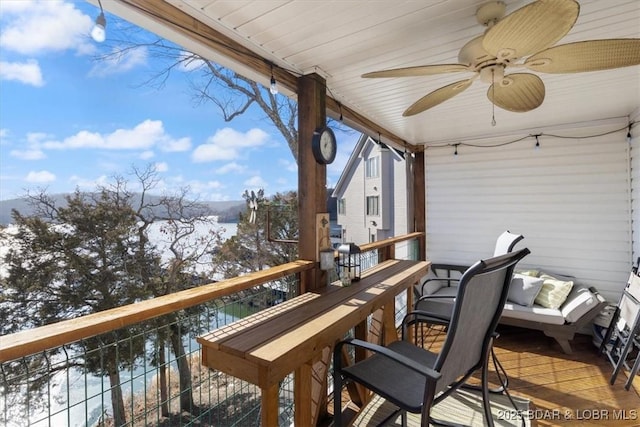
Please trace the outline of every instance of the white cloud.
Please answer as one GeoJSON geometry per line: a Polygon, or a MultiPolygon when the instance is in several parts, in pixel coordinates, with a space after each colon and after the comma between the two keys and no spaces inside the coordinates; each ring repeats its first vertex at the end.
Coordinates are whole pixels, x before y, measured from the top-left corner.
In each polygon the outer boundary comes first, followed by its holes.
{"type": "Polygon", "coordinates": [[[26,181],[32,183],[47,183],[52,182],[56,180],[56,176],[52,173],[43,169],[42,171],[33,171],[29,172],[25,178],[26,181]]]}
{"type": "Polygon", "coordinates": [[[199,57],[195,57],[193,53],[186,51],[181,52],[179,59],[180,61],[180,69],[185,72],[188,72],[196,70],[205,66],[205,62],[201,59],[199,57]]]}
{"type": "Polygon", "coordinates": [[[15,149],[9,152],[11,156],[17,158],[24,160],[39,160],[47,157],[40,147],[42,143],[52,136],[48,134],[40,132],[31,132],[26,135],[26,147],[22,149],[15,149]]]}
{"type": "Polygon", "coordinates": [[[165,172],[169,170],[169,167],[167,163],[165,162],[159,162],[155,164],[155,170],[158,172],[165,172]]]}
{"type": "Polygon", "coordinates": [[[298,168],[296,163],[297,162],[284,159],[278,159],[278,164],[284,169],[291,172],[297,172],[298,168]]]}
{"type": "Polygon", "coordinates": [[[154,157],[155,155],[155,154],[152,150],[148,150],[143,152],[142,152],[139,157],[143,160],[147,160],[154,157]]]}
{"type": "Polygon", "coordinates": [[[30,60],[21,63],[15,62],[0,62],[0,80],[17,81],[24,84],[40,87],[44,85],[44,81],[39,64],[36,60],[30,60]]]}
{"type": "Polygon", "coordinates": [[[39,160],[45,158],[46,156],[44,152],[36,148],[37,149],[15,150],[10,151],[10,155],[17,158],[24,160],[39,160]]]}
{"type": "Polygon", "coordinates": [[[163,141],[163,142],[159,144],[161,150],[167,152],[181,152],[188,151],[191,147],[191,141],[189,137],[184,137],[176,140],[172,139],[167,139],[163,141]]]}
{"type": "Polygon", "coordinates": [[[36,1],[2,1],[1,12],[6,18],[0,38],[0,48],[23,54],[30,55],[53,51],[73,50],[81,54],[92,52],[95,48],[88,35],[93,25],[93,18],[76,9],[74,3],[68,3],[58,0],[36,1]]]}
{"type": "Polygon", "coordinates": [[[191,144],[189,138],[172,139],[164,130],[162,121],[154,120],[146,120],[131,129],[118,129],[109,134],[102,135],[98,133],[86,131],[82,131],[61,141],[51,140],[40,142],[41,147],[47,149],[78,149],[93,148],[111,150],[143,150],[148,151],[152,148],[157,146],[164,151],[184,151],[188,150],[191,144]]]}
{"type": "Polygon", "coordinates": [[[0,128],[0,144],[4,144],[8,142],[9,141],[7,141],[10,135],[10,133],[9,129],[4,128],[0,128]]]}
{"type": "Polygon", "coordinates": [[[261,129],[255,128],[243,133],[230,128],[224,128],[217,131],[213,136],[208,139],[206,144],[202,144],[195,149],[192,154],[192,160],[195,162],[206,162],[224,160],[233,160],[239,157],[242,153],[246,149],[263,145],[267,142],[268,134],[261,129]]]}
{"type": "Polygon", "coordinates": [[[268,184],[261,176],[256,175],[244,181],[244,183],[243,183],[246,187],[256,189],[261,188],[265,188],[269,185],[268,184]]]}
{"type": "Polygon", "coordinates": [[[80,177],[76,175],[70,177],[69,181],[81,190],[93,191],[99,186],[105,186],[110,182],[110,178],[105,175],[100,176],[95,179],[88,179],[80,177]]]}
{"type": "Polygon", "coordinates": [[[124,73],[147,63],[148,51],[146,47],[138,47],[116,54],[112,53],[109,57],[101,60],[93,66],[88,75],[102,77],[117,74],[124,73]]]}
{"type": "Polygon", "coordinates": [[[239,164],[235,162],[231,162],[226,164],[221,167],[216,169],[215,172],[217,174],[228,174],[230,173],[237,174],[245,172],[247,169],[247,167],[239,164]]]}

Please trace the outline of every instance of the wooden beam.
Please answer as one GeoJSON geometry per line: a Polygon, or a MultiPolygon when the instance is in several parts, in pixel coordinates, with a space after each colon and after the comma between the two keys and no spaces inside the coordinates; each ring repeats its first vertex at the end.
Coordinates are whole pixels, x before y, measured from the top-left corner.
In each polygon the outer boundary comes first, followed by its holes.
{"type": "Polygon", "coordinates": [[[356,111],[340,103],[331,97],[327,97],[327,108],[332,118],[338,119],[342,116],[342,121],[351,127],[387,144],[399,149],[414,152],[423,150],[425,146],[419,146],[413,145],[402,139],[390,131],[372,121],[356,111]]]}
{"type": "Polygon", "coordinates": [[[424,150],[414,153],[413,172],[412,176],[413,180],[413,207],[414,227],[413,231],[421,233],[421,235],[418,239],[418,260],[426,260],[426,244],[425,240],[426,232],[426,188],[425,161],[424,150]]]}
{"type": "MultiPolygon", "coordinates": [[[[297,92],[299,74],[278,65],[276,59],[271,59],[249,48],[193,17],[184,11],[164,1],[156,0],[118,0],[104,3],[105,9],[151,31],[158,32],[160,36],[171,40],[183,45],[186,39],[194,42],[203,49],[197,53],[223,65],[246,77],[267,83],[273,73],[282,92],[294,97],[297,92]],[[157,29],[158,24],[164,31],[157,29]]],[[[392,146],[412,152],[420,148],[407,142],[339,101],[327,96],[326,107],[332,118],[339,119],[340,115],[348,126],[377,138],[379,134],[384,142],[392,146]]],[[[327,86],[323,79],[325,93],[327,86]]]]}
{"type": "MultiPolygon", "coordinates": [[[[298,85],[298,197],[299,235],[298,251],[301,258],[318,261],[318,252],[316,244],[316,215],[326,211],[327,196],[326,185],[326,165],[322,165],[316,162],[313,154],[311,141],[315,130],[326,124],[326,90],[324,78],[316,74],[310,74],[299,78],[298,85]]],[[[317,263],[314,277],[307,285],[306,291],[326,286],[326,272],[320,270],[317,263]]]]}

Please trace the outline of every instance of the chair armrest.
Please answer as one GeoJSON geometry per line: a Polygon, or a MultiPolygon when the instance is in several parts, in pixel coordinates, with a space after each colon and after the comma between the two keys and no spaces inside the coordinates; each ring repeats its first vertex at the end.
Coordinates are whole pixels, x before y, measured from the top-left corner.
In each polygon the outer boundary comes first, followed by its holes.
{"type": "Polygon", "coordinates": [[[436,381],[441,377],[440,373],[403,355],[393,351],[386,347],[375,344],[365,341],[353,338],[352,338],[339,342],[336,346],[334,351],[334,366],[341,370],[341,357],[335,357],[335,356],[340,354],[343,346],[348,345],[365,349],[390,359],[414,371],[432,381],[436,381]],[[335,365],[337,360],[339,365],[335,365]]]}
{"type": "MultiPolygon", "coordinates": [[[[430,269],[437,278],[431,278],[424,281],[421,286],[421,294],[424,294],[425,287],[429,282],[438,281],[442,282],[446,281],[446,286],[450,286],[454,283],[460,282],[458,277],[452,277],[452,273],[456,272],[461,276],[468,268],[468,266],[449,264],[439,263],[435,263],[430,266],[430,269]]],[[[442,286],[430,292],[432,293],[436,291],[442,286]]]]}
{"type": "Polygon", "coordinates": [[[446,278],[450,278],[452,272],[457,272],[462,275],[470,266],[462,265],[451,264],[441,263],[432,263],[430,267],[431,271],[439,278],[438,271],[443,269],[447,273],[446,278]]]}
{"type": "Polygon", "coordinates": [[[450,313],[436,313],[423,310],[414,310],[405,315],[402,321],[401,335],[403,340],[408,337],[407,330],[410,326],[414,326],[423,323],[434,325],[441,325],[445,326],[449,325],[451,316],[450,313]]]}

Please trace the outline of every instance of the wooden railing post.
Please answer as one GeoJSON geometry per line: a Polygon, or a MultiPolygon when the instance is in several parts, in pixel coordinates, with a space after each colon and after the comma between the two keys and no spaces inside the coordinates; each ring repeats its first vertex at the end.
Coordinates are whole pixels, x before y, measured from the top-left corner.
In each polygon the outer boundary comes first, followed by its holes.
{"type": "Polygon", "coordinates": [[[312,138],[316,129],[326,124],[326,87],[324,78],[316,74],[310,74],[299,77],[298,82],[298,202],[299,224],[298,254],[300,258],[315,261],[316,267],[311,280],[306,283],[302,290],[306,291],[326,286],[326,272],[319,269],[319,259],[316,235],[316,214],[326,212],[327,195],[326,188],[326,165],[320,164],[315,160],[312,150],[312,138]]]}

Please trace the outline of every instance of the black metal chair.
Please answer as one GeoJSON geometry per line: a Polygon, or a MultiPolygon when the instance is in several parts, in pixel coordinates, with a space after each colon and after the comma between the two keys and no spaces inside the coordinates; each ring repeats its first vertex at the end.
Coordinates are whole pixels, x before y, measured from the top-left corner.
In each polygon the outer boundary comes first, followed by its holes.
{"type": "Polygon", "coordinates": [[[403,339],[392,343],[386,347],[355,339],[348,339],[337,344],[334,350],[334,426],[342,426],[342,412],[341,391],[344,378],[361,384],[397,406],[402,414],[403,424],[406,424],[406,412],[421,413],[421,424],[426,427],[432,421],[430,413],[432,406],[443,400],[466,382],[473,373],[480,369],[484,413],[487,424],[492,426],[493,422],[488,394],[487,364],[493,335],[504,305],[515,265],[531,251],[525,248],[519,251],[479,261],[469,268],[461,277],[445,340],[439,353],[435,353],[417,346],[406,340],[409,326],[421,322],[423,316],[429,318],[431,314],[418,311],[410,312],[403,321],[403,339]],[[352,365],[343,366],[342,351],[344,346],[360,347],[372,351],[371,356],[352,365]]]}
{"type": "MultiPolygon", "coordinates": [[[[417,296],[416,302],[414,304],[414,310],[418,310],[430,313],[429,321],[424,321],[425,324],[447,326],[450,320],[453,302],[457,292],[457,285],[459,281],[459,277],[454,277],[455,274],[461,275],[470,267],[468,266],[449,264],[432,264],[431,269],[436,275],[446,273],[446,276],[427,279],[422,285],[421,294],[417,296]],[[433,283],[437,283],[440,288],[435,294],[429,293],[425,293],[425,287],[433,283]]],[[[521,241],[524,237],[523,235],[511,233],[508,229],[497,238],[493,256],[498,256],[512,252],[516,244],[521,241]]],[[[493,393],[501,393],[505,392],[509,381],[507,375],[492,349],[491,355],[496,374],[502,384],[496,388],[489,390],[493,393]]]]}
{"type": "MultiPolygon", "coordinates": [[[[457,285],[459,278],[454,276],[459,276],[465,272],[469,267],[468,265],[448,264],[440,263],[434,263],[430,266],[430,270],[437,277],[428,278],[421,284],[419,293],[416,287],[417,294],[416,295],[417,300],[414,308],[419,309],[418,304],[420,298],[424,296],[423,301],[428,297],[425,292],[425,288],[430,284],[434,282],[440,283],[440,286],[451,287],[457,285]],[[438,274],[445,275],[441,277],[438,274]]],[[[524,238],[525,236],[511,233],[508,229],[497,238],[494,250],[493,256],[496,256],[512,252],[516,244],[524,238]]],[[[443,292],[435,298],[449,298],[455,295],[455,289],[450,289],[449,292],[443,292]]]]}

